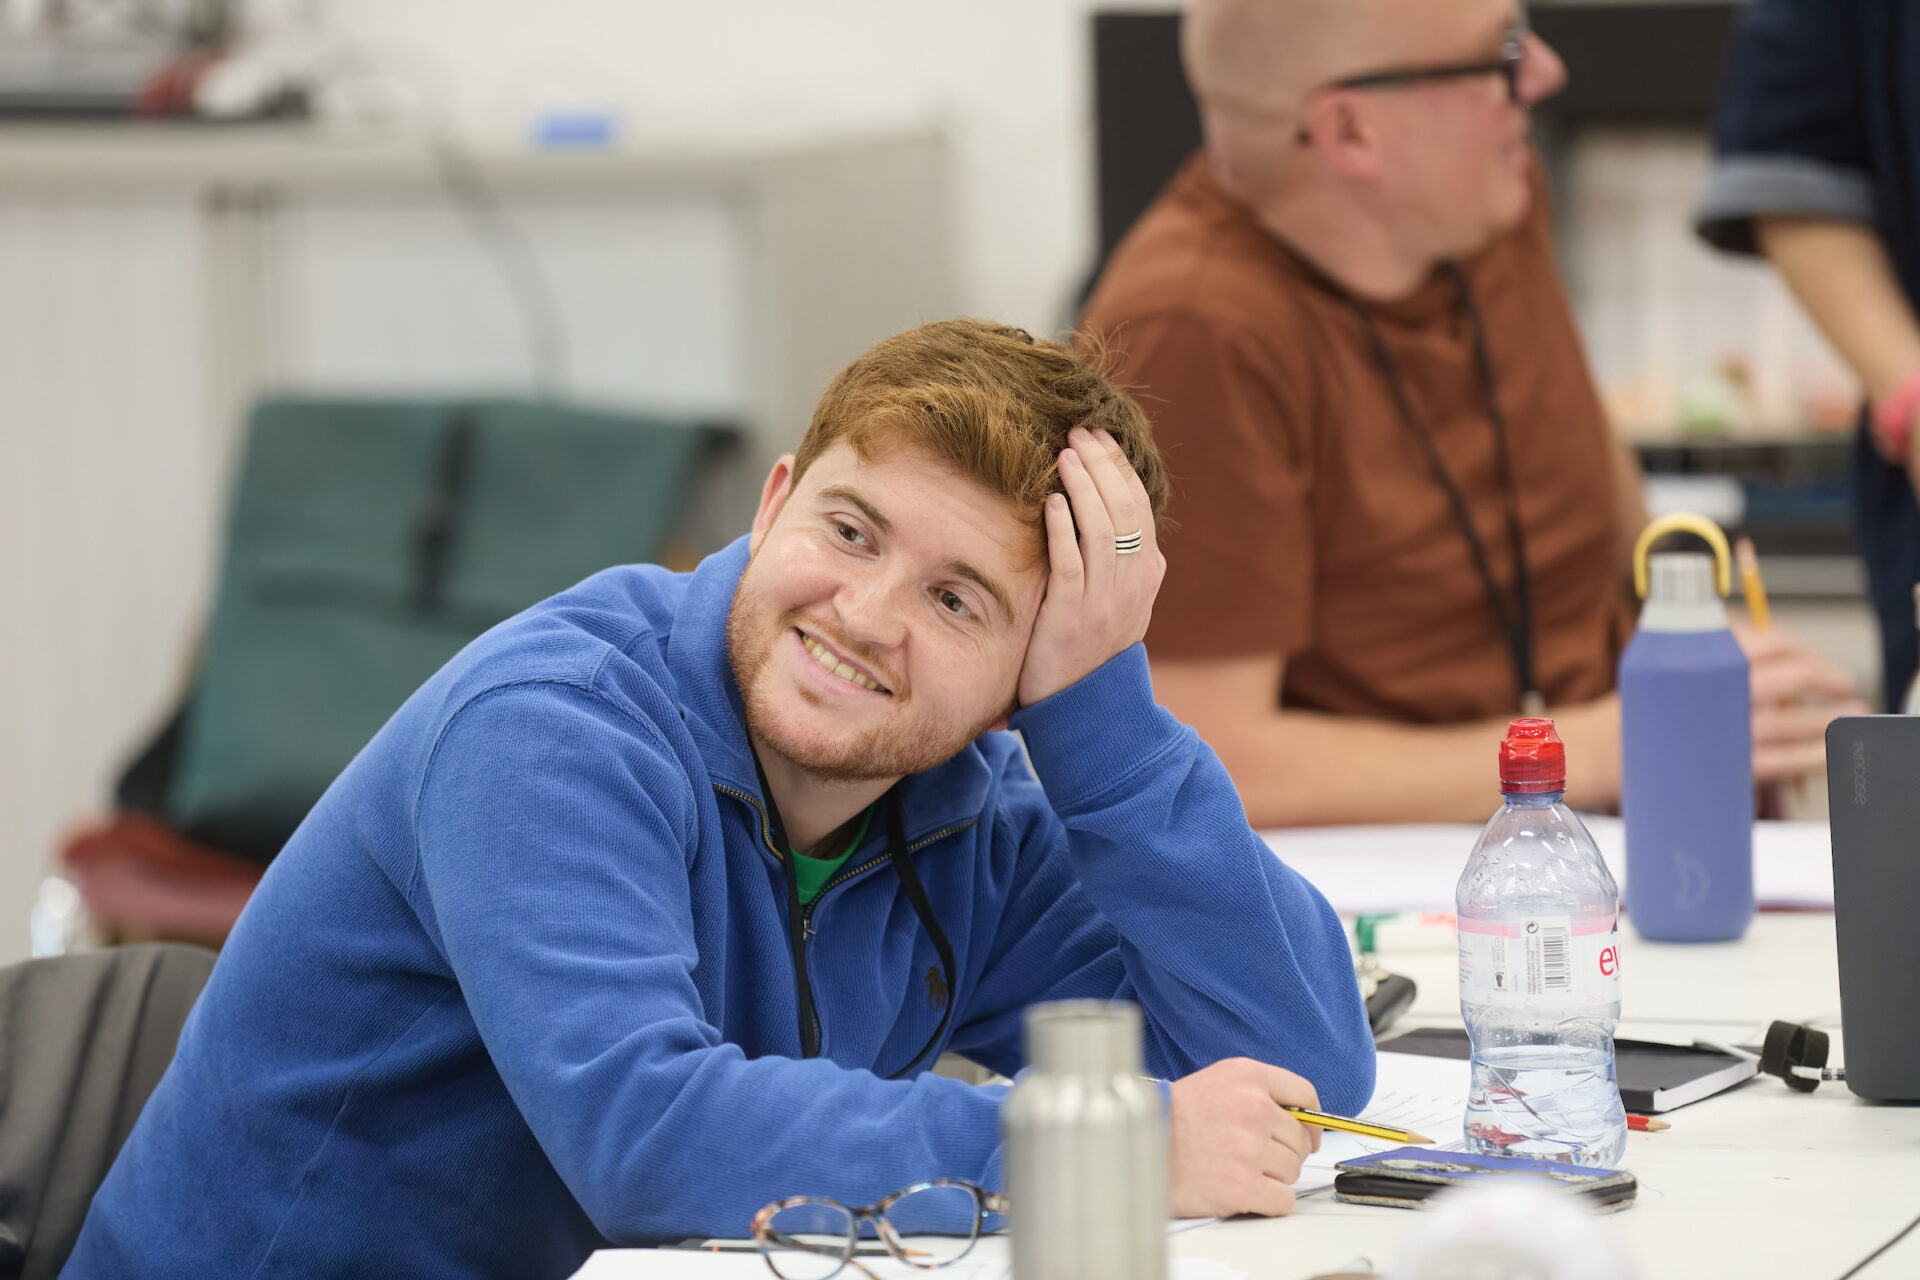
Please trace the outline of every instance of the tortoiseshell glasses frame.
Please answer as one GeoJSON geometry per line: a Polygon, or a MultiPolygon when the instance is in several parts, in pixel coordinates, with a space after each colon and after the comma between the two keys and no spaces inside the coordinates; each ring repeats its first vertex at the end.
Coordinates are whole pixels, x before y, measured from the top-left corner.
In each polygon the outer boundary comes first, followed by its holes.
{"type": "MultiPolygon", "coordinates": [[[[872,1224],[873,1234],[886,1254],[910,1266],[930,1270],[948,1266],[966,1256],[977,1242],[987,1214],[1005,1214],[1007,1198],[961,1179],[933,1179],[912,1184],[869,1206],[849,1206],[829,1197],[798,1196],[767,1204],[754,1216],[751,1232],[772,1273],[784,1280],[830,1280],[849,1267],[872,1280],[873,1273],[855,1259],[862,1240],[862,1224],[872,1224]],[[942,1188],[965,1192],[971,1201],[971,1225],[964,1235],[957,1230],[939,1234],[943,1246],[937,1253],[908,1243],[889,1213],[911,1196],[942,1188]],[[822,1222],[816,1225],[834,1228],[796,1233],[774,1224],[783,1212],[817,1205],[822,1222]]],[[[948,1211],[958,1210],[957,1201],[948,1211]]]]}

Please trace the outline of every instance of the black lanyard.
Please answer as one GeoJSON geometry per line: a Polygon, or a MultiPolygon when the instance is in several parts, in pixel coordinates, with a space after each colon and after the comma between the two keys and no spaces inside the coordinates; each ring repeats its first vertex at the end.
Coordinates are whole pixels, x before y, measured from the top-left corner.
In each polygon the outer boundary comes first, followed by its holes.
{"type": "MultiPolygon", "coordinates": [[[[898,783],[879,802],[885,805],[889,858],[914,911],[931,938],[942,967],[946,993],[940,1021],[924,1046],[901,1068],[884,1078],[902,1078],[940,1044],[951,1020],[957,991],[955,959],[951,943],[938,921],[913,862],[905,835],[898,783]]],[[[803,1055],[810,1058],[818,1053],[818,1028],[806,966],[807,911],[802,909],[796,875],[790,860],[798,855],[793,851],[766,776],[755,754],[755,764],[771,835],[782,858],[803,1055]]]]}
{"type": "Polygon", "coordinates": [[[1364,304],[1289,245],[1294,257],[1330,292],[1348,305],[1366,334],[1374,361],[1394,400],[1403,425],[1420,450],[1435,481],[1444,491],[1482,582],[1490,612],[1508,648],[1524,715],[1539,715],[1546,709],[1535,671],[1532,589],[1505,417],[1499,401],[1497,383],[1482,317],[1466,275],[1453,263],[1443,267],[1454,285],[1456,308],[1472,329],[1476,371],[1494,435],[1507,525],[1515,562],[1515,584],[1511,600],[1494,573],[1489,551],[1476,530],[1464,496],[1441,457],[1430,432],[1414,406],[1402,372],[1364,304]]]}

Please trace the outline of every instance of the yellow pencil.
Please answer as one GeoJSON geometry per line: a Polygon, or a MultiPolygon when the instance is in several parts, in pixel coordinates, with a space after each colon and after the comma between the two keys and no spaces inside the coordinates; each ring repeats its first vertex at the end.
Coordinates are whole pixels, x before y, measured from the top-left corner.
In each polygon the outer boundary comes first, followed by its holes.
{"type": "Polygon", "coordinates": [[[1754,544],[1750,538],[1743,536],[1735,542],[1735,552],[1748,612],[1757,631],[1764,633],[1770,628],[1770,608],[1754,544]]]}
{"type": "Polygon", "coordinates": [[[1292,1106],[1283,1107],[1302,1122],[1324,1129],[1351,1133],[1361,1136],[1413,1145],[1432,1144],[1432,1139],[1414,1132],[1292,1106]]]}

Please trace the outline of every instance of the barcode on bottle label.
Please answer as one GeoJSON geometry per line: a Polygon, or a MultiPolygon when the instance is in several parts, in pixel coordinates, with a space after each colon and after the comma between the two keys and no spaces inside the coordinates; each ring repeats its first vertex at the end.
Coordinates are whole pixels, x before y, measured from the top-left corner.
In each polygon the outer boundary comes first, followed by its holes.
{"type": "Polygon", "coordinates": [[[1618,999],[1620,959],[1617,920],[1575,922],[1568,916],[1530,918],[1498,925],[1462,921],[1459,936],[1459,970],[1461,999],[1475,1003],[1510,1004],[1544,997],[1558,1003],[1582,1005],[1608,1003],[1618,999]]]}
{"type": "Polygon", "coordinates": [[[1570,978],[1568,948],[1570,929],[1558,927],[1545,927],[1528,936],[1530,951],[1537,950],[1537,966],[1540,987],[1543,991],[1564,992],[1570,988],[1570,978]]]}

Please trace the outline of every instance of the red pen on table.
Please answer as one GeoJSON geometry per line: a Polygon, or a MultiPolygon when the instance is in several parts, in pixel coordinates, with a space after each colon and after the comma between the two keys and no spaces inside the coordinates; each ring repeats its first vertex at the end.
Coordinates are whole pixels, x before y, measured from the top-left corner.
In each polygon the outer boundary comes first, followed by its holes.
{"type": "Polygon", "coordinates": [[[1628,1130],[1644,1132],[1656,1132],[1665,1130],[1671,1127],[1668,1122],[1647,1116],[1635,1114],[1628,1114],[1626,1118],[1628,1130]]]}

